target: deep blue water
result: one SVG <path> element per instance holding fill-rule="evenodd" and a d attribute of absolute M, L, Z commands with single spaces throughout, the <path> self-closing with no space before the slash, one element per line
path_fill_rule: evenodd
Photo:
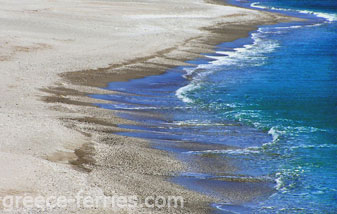
<path fill-rule="evenodd" d="M 101 107 L 120 110 L 123 117 L 142 122 L 146 125 L 125 125 L 121 127 L 138 131 L 119 134 L 150 139 L 155 147 L 173 152 L 180 158 L 188 162 L 207 154 L 212 154 L 218 156 L 219 172 L 211 173 L 201 169 L 194 168 L 172 180 L 189 188 L 206 193 L 211 193 L 224 198 L 224 202 L 213 205 L 224 213 L 337 213 L 337 1 L 329 0 L 263 0 L 259 2 L 231 2 L 248 7 L 253 6 L 259 9 L 273 10 L 311 19 L 306 22 L 266 26 L 262 26 L 249 37 L 232 42 L 222 44 L 217 47 L 217 54 L 209 55 L 206 59 L 198 59 L 191 61 L 195 66 L 175 68 L 162 75 L 148 77 L 123 83 L 111 83 L 107 89 L 130 94 L 93 95 L 93 97 L 113 101 L 115 104 L 97 104 Z M 222 188 L 229 193 L 231 185 L 247 194 L 259 188 L 263 190 L 259 196 L 243 203 L 226 201 L 226 195 L 213 190 Z M 235 170 L 228 171 L 221 168 L 223 161 Z M 228 178 L 234 176 L 241 181 L 240 185 Z M 154 117 L 142 114 L 147 112 L 162 115 Z M 250 182 L 252 178 L 261 180 L 260 184 Z M 220 178 L 226 181 L 221 183 L 212 178 Z M 210 162 L 214 159 L 202 160 Z"/>
<path fill-rule="evenodd" d="M 195 81 L 192 88 L 182 93 L 185 99 L 215 113 L 218 117 L 244 122 L 262 130 L 267 130 L 274 135 L 273 143 L 264 145 L 261 152 L 265 154 L 270 153 L 277 154 L 277 157 L 269 159 L 265 162 L 251 160 L 251 165 L 255 165 L 276 176 L 278 191 L 260 205 L 260 209 L 254 210 L 261 212 L 272 212 L 331 213 L 337 213 L 337 41 L 337 1 L 322 1 L 266 0 L 252 5 L 261 8 L 273 9 L 278 8 L 289 13 L 304 12 L 311 15 L 309 11 L 315 12 L 317 16 L 327 18 L 324 24 L 317 26 L 308 26 L 287 28 L 279 27 L 261 27 L 259 31 L 254 33 L 255 39 L 255 44 L 241 48 L 234 52 L 230 52 L 227 59 L 218 59 L 219 63 L 212 63 L 207 67 L 217 71 Z M 314 19 L 311 21 L 321 23 L 321 20 Z M 230 111 L 227 106 L 231 106 Z"/>

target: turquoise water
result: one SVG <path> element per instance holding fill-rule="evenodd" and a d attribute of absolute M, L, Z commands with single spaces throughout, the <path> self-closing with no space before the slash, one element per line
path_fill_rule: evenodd
<path fill-rule="evenodd" d="M 188 74 L 194 75 L 192 83 L 178 90 L 177 95 L 185 101 L 211 112 L 218 118 L 224 118 L 240 122 L 269 132 L 273 137 L 273 141 L 262 146 L 259 150 L 264 160 L 256 159 L 256 155 L 244 157 L 247 165 L 262 169 L 265 174 L 272 175 L 276 178 L 278 191 L 253 209 L 255 213 L 337 213 L 337 22 L 337 1 L 310 1 L 270 0 L 257 3 L 249 2 L 254 7 L 264 9 L 276 10 L 301 16 L 315 16 L 309 25 L 295 24 L 288 26 L 276 26 L 262 27 L 252 34 L 253 41 L 249 44 L 238 47 L 230 51 L 217 51 L 228 57 L 213 57 L 217 60 L 208 64 L 202 64 L 195 68 L 187 70 Z M 203 75 L 206 69 L 210 73 Z"/>
<path fill-rule="evenodd" d="M 249 38 L 239 39 L 230 43 L 223 43 L 216 47 L 216 54 L 206 55 L 206 58 L 190 61 L 194 66 L 173 68 L 164 74 L 123 82 L 113 82 L 106 88 L 120 93 L 91 96 L 113 102 L 109 104 L 97 104 L 98 106 L 119 111 L 120 116 L 141 123 L 136 125 L 120 125 L 120 127 L 134 130 L 118 134 L 149 139 L 154 147 L 172 152 L 180 159 L 189 163 L 199 163 L 198 167 L 192 168 L 172 181 L 191 189 L 222 198 L 224 202 L 212 205 L 222 213 L 337 213 L 337 15 L 337 1 L 264 0 L 259 2 L 231 2 L 243 6 L 280 12 L 310 19 L 305 22 L 264 26 L 251 33 Z M 249 200 L 227 201 L 231 191 L 238 194 L 251 195 Z M 230 169 L 222 167 L 227 164 Z M 203 164 L 209 167 L 202 168 Z"/>

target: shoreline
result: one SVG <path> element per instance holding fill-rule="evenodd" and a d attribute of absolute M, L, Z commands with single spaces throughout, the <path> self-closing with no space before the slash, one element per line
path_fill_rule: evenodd
<path fill-rule="evenodd" d="M 51 75 L 47 80 L 43 71 L 33 72 L 46 66 L 35 59 L 46 59 L 42 56 L 53 47 L 47 41 L 41 44 L 34 41 L 27 45 L 15 46 L 15 54 L 9 54 L 10 57 L 2 57 L 1 63 L 5 63 L 4 69 L 18 73 L 13 76 L 10 72 L 6 73 L 4 86 L 10 87 L 4 100 L 9 102 L 1 106 L 5 113 L 1 118 L 7 125 L 5 132 L 10 134 L 20 129 L 26 133 L 20 137 L 3 135 L 1 139 L 8 139 L 1 148 L 2 157 L 0 163 L 4 165 L 2 171 L 7 172 L 8 178 L 3 179 L 1 187 L 2 196 L 7 194 L 20 195 L 27 193 L 34 195 L 51 193 L 72 195 L 82 188 L 95 195 L 110 195 L 117 194 L 124 195 L 135 194 L 144 196 L 156 194 L 163 195 L 182 195 L 189 200 L 184 210 L 175 211 L 199 213 L 209 212 L 211 208 L 207 206 L 213 199 L 185 189 L 162 179 L 184 169 L 184 164 L 171 157 L 168 153 L 150 148 L 145 140 L 119 136 L 111 134 L 122 130 L 115 125 L 131 122 L 117 117 L 109 110 L 100 109 L 92 105 L 94 100 L 86 96 L 87 94 L 108 92 L 95 87 L 104 87 L 108 82 L 121 81 L 163 73 L 168 69 L 180 65 L 185 65 L 187 60 L 200 57 L 200 53 L 208 53 L 213 51 L 214 46 L 222 42 L 231 41 L 245 36 L 259 25 L 270 24 L 295 19 L 273 14 L 244 9 L 234 12 L 226 10 L 215 9 L 222 6 L 207 5 L 212 10 L 228 13 L 228 17 L 212 17 L 212 21 L 204 21 L 203 26 L 196 22 L 191 27 L 193 35 L 180 35 L 178 41 L 162 44 L 167 37 L 159 37 L 151 49 L 146 51 L 142 50 L 142 45 L 131 44 L 132 50 L 137 50 L 132 56 L 128 56 L 130 44 L 126 41 L 116 53 L 108 53 L 106 58 L 117 57 L 111 65 L 100 69 L 77 69 L 81 63 L 88 60 L 95 61 L 92 55 L 82 57 L 71 70 L 80 70 L 64 73 L 68 65 L 59 60 L 58 54 L 69 49 L 67 44 L 72 42 L 65 38 L 53 40 L 56 47 L 60 41 L 63 46 L 47 59 L 55 61 L 47 66 L 56 66 L 46 72 Z M 204 3 L 198 2 L 190 15 L 194 19 L 202 15 L 199 9 Z M 23 74 L 22 70 L 31 71 L 39 79 L 29 82 L 30 75 Z M 25 99 L 9 101 L 12 96 L 24 91 L 26 85 L 26 93 L 20 93 Z M 141 14 L 136 18 L 143 18 L 153 25 L 159 23 L 149 21 L 153 17 Z M 243 14 L 254 16 L 249 20 L 236 21 Z M 35 100 L 32 106 L 30 102 L 38 97 L 49 104 L 42 107 L 42 102 Z M 34 9 L 24 12 L 34 17 L 39 12 Z M 10 41 L 6 44 L 27 42 L 24 34 L 21 41 Z M 12 183 L 9 175 L 16 175 L 19 179 Z M 133 9 L 125 5 L 117 5 L 122 8 Z M 268 20 L 256 21 L 259 16 Z M 182 23 L 189 26 L 190 19 Z M 165 28 L 160 33 L 164 34 L 169 30 Z M 125 209 L 115 211 L 131 212 Z M 41 90 L 36 94 L 36 86 Z M 43 177 L 42 183 L 36 181 Z M 68 61 L 77 61 L 75 57 Z M 196 26 L 203 30 L 195 30 Z M 105 210 L 101 207 L 97 212 Z M 103 6 L 110 7 L 105 2 Z M 108 40 L 103 40 L 101 46 Z M 156 50 L 159 45 L 162 50 Z M 90 68 L 90 63 L 84 66 Z M 9 162 L 16 164 L 8 166 Z M 35 87 L 28 86 L 35 83 Z M 122 52 L 121 56 L 115 55 Z M 63 183 L 68 183 L 61 188 Z M 184 13 L 185 9 L 179 12 Z"/>

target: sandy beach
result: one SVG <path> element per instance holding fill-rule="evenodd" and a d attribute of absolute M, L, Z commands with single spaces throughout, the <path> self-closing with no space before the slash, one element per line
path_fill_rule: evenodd
<path fill-rule="evenodd" d="M 74 196 L 80 191 L 89 196 L 136 195 L 142 197 L 155 195 L 170 196 L 184 196 L 185 204 L 183 209 L 165 208 L 161 209 L 145 208 L 98 207 L 80 209 L 74 205 L 65 208 L 53 207 L 48 213 L 178 213 L 209 213 L 212 209 L 207 205 L 215 199 L 185 189 L 164 179 L 184 169 L 184 164 L 175 159 L 168 153 L 151 148 L 145 140 L 119 136 L 112 133 L 122 130 L 115 124 L 132 123 L 114 116 L 114 111 L 101 109 L 92 105 L 95 101 L 86 95 L 92 93 L 107 93 L 101 88 L 111 81 L 122 81 L 165 72 L 169 68 L 179 65 L 184 65 L 186 60 L 200 57 L 199 53 L 208 53 L 213 51 L 214 45 L 246 36 L 259 25 L 290 21 L 291 17 L 240 8 L 203 0 L 83 0 L 73 1 L 57 0 L 53 1 L 33 0 L 19 3 L 7 0 L 0 0 L 0 68 L 1 72 L 0 131 L 0 197 L 11 196 Z M 46 213 L 37 208 L 28 209 L 21 206 L 12 213 Z"/>

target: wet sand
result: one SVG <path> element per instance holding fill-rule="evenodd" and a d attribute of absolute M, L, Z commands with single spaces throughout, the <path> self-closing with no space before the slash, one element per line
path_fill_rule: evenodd
<path fill-rule="evenodd" d="M 169 68 L 179 65 L 185 65 L 186 60 L 201 57 L 199 53 L 212 53 L 214 45 L 246 36 L 259 25 L 291 20 L 290 18 L 278 15 L 199 1 L 149 1 L 145 0 L 127 1 L 95 1 L 85 0 L 73 2 L 59 0 L 50 2 L 39 0 L 18 5 L 7 0 L 1 0 L 0 23 L 2 29 L 7 29 L 0 33 L 0 61 L 2 98 L 0 102 L 0 122 L 1 126 L 0 139 L 0 169 L 1 173 L 0 196 L 13 195 L 74 196 L 80 189 L 93 196 L 130 195 L 148 196 L 157 195 L 182 195 L 186 200 L 185 208 L 176 210 L 139 208 L 131 210 L 126 208 L 101 208 L 79 210 L 75 207 L 55 208 L 48 213 L 97 213 L 108 212 L 117 213 L 144 212 L 153 211 L 163 213 L 173 211 L 177 213 L 204 213 L 212 211 L 208 204 L 216 199 L 185 189 L 166 180 L 169 177 L 175 175 L 186 168 L 185 164 L 175 159 L 169 153 L 151 148 L 146 140 L 114 135 L 113 133 L 123 131 L 116 124 L 133 123 L 115 116 L 115 112 L 98 108 L 92 105 L 95 100 L 85 95 L 96 93 L 111 93 L 99 88 L 113 81 L 122 81 L 165 72 Z M 29 210 L 21 209 L 17 213 L 40 213 L 38 209 Z"/>

